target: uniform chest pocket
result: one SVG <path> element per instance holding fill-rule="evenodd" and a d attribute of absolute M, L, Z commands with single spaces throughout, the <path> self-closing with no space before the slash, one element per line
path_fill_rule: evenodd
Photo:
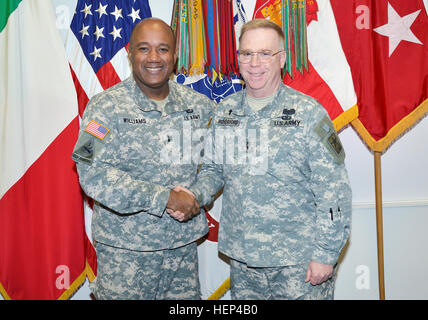
<path fill-rule="evenodd" d="M 301 121 L 290 119 L 283 119 L 284 117 L 270 119 L 269 146 L 269 173 L 285 184 L 298 183 L 308 178 L 310 174 L 309 166 L 306 159 L 308 150 L 305 141 Z"/>
<path fill-rule="evenodd" d="M 161 128 L 159 120 L 151 118 L 146 115 L 125 115 L 119 118 L 118 129 L 119 133 L 118 152 L 122 158 L 126 160 L 125 163 L 129 170 L 138 171 L 144 166 L 149 167 L 153 164 L 159 163 L 162 148 L 161 147 L 164 142 L 162 141 Z"/>
<path fill-rule="evenodd" d="M 157 128 L 159 138 L 160 162 L 164 164 L 168 164 L 172 166 L 191 166 L 200 163 L 204 152 L 205 137 L 207 134 L 206 124 L 203 119 L 201 113 L 196 110 L 188 109 L 171 113 L 160 119 Z"/>
<path fill-rule="evenodd" d="M 213 139 L 214 143 L 214 163 L 225 165 L 224 169 L 229 172 L 235 171 L 239 165 L 245 164 L 247 141 L 244 118 L 231 114 L 230 115 L 218 116 L 214 119 L 214 125 L 215 127 Z"/>
<path fill-rule="evenodd" d="M 304 157 L 301 153 L 295 152 L 278 152 L 276 156 L 271 163 L 269 167 L 269 173 L 276 178 L 286 185 L 302 182 L 309 177 L 310 173 L 309 167 Z"/>

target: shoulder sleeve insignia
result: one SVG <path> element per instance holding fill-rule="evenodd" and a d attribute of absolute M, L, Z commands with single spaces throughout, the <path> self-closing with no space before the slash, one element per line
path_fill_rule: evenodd
<path fill-rule="evenodd" d="M 330 153 L 335 159 L 340 164 L 344 162 L 345 155 L 343 147 L 335 129 L 334 128 L 332 123 L 329 117 L 325 116 L 319 123 L 315 128 L 315 131 L 320 138 L 322 143 L 325 145 Z"/>
<path fill-rule="evenodd" d="M 72 157 L 72 158 L 75 162 L 79 162 L 83 163 L 90 164 L 92 163 L 94 154 L 93 145 L 93 141 L 91 141 L 95 138 L 88 138 L 90 139 L 83 144 L 83 145 L 73 152 Z"/>
<path fill-rule="evenodd" d="M 102 140 L 103 140 L 109 131 L 109 129 L 108 129 L 102 125 L 92 120 L 91 120 L 87 126 L 84 131 L 85 131 Z"/>

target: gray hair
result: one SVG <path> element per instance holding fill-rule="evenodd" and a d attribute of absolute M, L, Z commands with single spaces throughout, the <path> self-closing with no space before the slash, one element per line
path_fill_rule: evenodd
<path fill-rule="evenodd" d="M 283 50 L 285 47 L 285 37 L 283 31 L 281 27 L 275 23 L 269 20 L 265 19 L 255 19 L 246 23 L 242 26 L 241 31 L 239 38 L 239 45 L 241 42 L 241 40 L 243 36 L 247 31 L 255 29 L 261 29 L 261 28 L 274 30 L 278 35 L 281 42 L 281 46 Z"/>

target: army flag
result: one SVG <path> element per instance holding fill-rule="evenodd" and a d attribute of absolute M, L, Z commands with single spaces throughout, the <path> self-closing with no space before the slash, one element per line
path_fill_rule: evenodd
<path fill-rule="evenodd" d="M 383 151 L 396 139 L 417 122 L 428 110 L 428 20 L 426 8 L 422 0 L 401 1 L 397 0 L 362 0 L 346 1 L 331 0 L 343 48 L 352 71 L 354 85 L 358 99 L 358 109 L 359 117 L 352 124 L 369 147 L 375 151 Z"/>
<path fill-rule="evenodd" d="M 51 1 L 21 0 L 2 0 L 0 4 L 0 147 L 0 291 L 5 299 L 61 299 L 69 297 L 85 279 L 85 231 L 83 215 L 83 203 L 76 170 L 71 155 L 78 134 L 79 122 L 76 96 L 64 47 L 55 24 L 55 17 Z"/>

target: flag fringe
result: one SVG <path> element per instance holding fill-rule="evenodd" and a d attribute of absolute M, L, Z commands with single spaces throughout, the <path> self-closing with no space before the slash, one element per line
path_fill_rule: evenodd
<path fill-rule="evenodd" d="M 352 121 L 358 118 L 359 114 L 358 107 L 359 106 L 355 105 L 354 106 L 343 112 L 333 120 L 333 123 L 336 131 L 338 132 L 341 130 L 348 124 Z"/>
<path fill-rule="evenodd" d="M 207 298 L 207 300 L 219 300 L 230 288 L 230 277 L 228 277 L 219 287 L 218 289 Z"/>
<path fill-rule="evenodd" d="M 423 118 L 428 112 L 428 98 L 417 107 L 417 108 L 391 128 L 385 136 L 385 137 L 377 141 L 373 138 L 360 120 L 356 119 L 351 122 L 351 124 L 355 130 L 359 135 L 363 141 L 372 151 L 379 152 L 384 152 L 397 140 L 405 133 L 409 130 Z"/>
<path fill-rule="evenodd" d="M 86 278 L 86 266 L 85 268 L 81 274 L 77 277 L 69 287 L 69 288 L 62 293 L 58 299 L 59 300 L 67 300 L 72 297 L 75 293 L 83 284 Z"/>
<path fill-rule="evenodd" d="M 70 286 L 58 299 L 59 300 L 66 300 L 72 297 L 77 290 L 82 286 L 86 279 L 87 277 L 90 282 L 92 282 L 95 278 L 96 277 L 94 273 L 94 272 L 90 266 L 87 259 L 86 258 L 85 268 L 83 271 Z"/>
<path fill-rule="evenodd" d="M 7 300 L 12 300 L 9 295 L 8 295 L 6 291 L 0 281 L 0 292 L 4 299 Z"/>
<path fill-rule="evenodd" d="M 229 0 L 224 2 L 218 0 L 208 5 L 205 0 L 174 0 L 171 26 L 176 36 L 178 52 L 178 60 L 175 72 L 183 74 L 187 76 L 203 74 L 207 68 L 207 74 L 214 81 L 218 78 L 222 79 L 223 77 L 230 78 L 231 76 L 239 74 L 238 68 L 236 48 L 236 41 L 234 23 L 233 3 Z M 208 21 L 212 21 L 212 28 L 208 28 Z"/>
<path fill-rule="evenodd" d="M 85 281 L 87 277 L 90 283 L 94 281 L 96 277 L 95 273 L 91 267 L 90 264 L 86 258 L 86 263 L 85 268 L 81 275 L 75 280 L 68 290 L 63 293 L 58 299 L 59 300 L 64 300 L 69 299 L 81 286 Z"/>
<path fill-rule="evenodd" d="M 75 293 L 83 284 L 85 281 L 87 277 L 90 282 L 92 282 L 95 278 L 95 274 L 87 260 L 86 261 L 85 269 L 82 272 L 73 282 L 66 291 L 63 292 L 58 298 L 58 300 L 66 300 L 71 298 Z M 12 300 L 3 286 L 0 281 L 0 293 L 6 301 L 7 300 Z"/>
<path fill-rule="evenodd" d="M 92 282 L 94 281 L 96 277 L 95 273 L 91 267 L 89 262 L 88 261 L 87 259 L 86 262 L 86 266 L 85 271 L 86 269 L 86 274 L 88 278 L 89 281 Z"/>

